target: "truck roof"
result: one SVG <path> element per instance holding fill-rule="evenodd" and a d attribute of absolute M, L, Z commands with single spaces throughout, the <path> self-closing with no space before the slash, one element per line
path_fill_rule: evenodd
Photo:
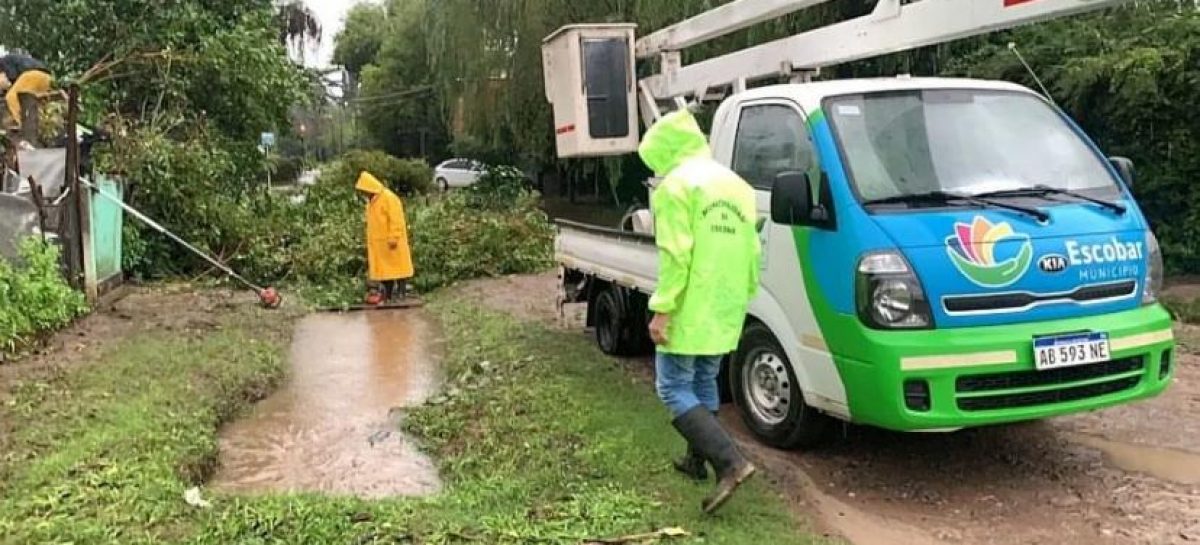
<path fill-rule="evenodd" d="M 815 111 L 821 107 L 822 100 L 832 96 L 878 92 L 926 89 L 970 89 L 1020 92 L 1035 94 L 1024 86 L 1004 81 L 957 78 L 918 78 L 903 76 L 889 78 L 873 78 L 834 80 L 805 83 L 766 86 L 749 90 L 734 96 L 735 102 L 758 99 L 787 98 L 794 100 L 806 111 Z"/>

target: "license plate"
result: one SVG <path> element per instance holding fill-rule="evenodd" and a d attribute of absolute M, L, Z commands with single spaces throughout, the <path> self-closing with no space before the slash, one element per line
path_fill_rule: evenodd
<path fill-rule="evenodd" d="M 1083 333 L 1079 334 L 1034 338 L 1034 352 L 1036 368 L 1040 370 L 1046 370 L 1104 362 L 1110 360 L 1110 347 L 1108 333 Z"/>

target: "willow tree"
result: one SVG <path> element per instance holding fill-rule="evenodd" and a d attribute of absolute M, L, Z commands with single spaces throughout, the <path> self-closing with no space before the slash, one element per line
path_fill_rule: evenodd
<path fill-rule="evenodd" d="M 323 35 L 323 30 L 319 19 L 303 0 L 290 0 L 279 3 L 277 17 L 280 43 L 290 48 L 291 52 L 301 60 L 305 59 L 307 51 L 311 46 L 319 44 Z"/>

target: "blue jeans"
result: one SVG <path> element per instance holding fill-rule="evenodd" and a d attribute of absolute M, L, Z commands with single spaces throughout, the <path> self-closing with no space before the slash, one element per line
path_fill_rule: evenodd
<path fill-rule="evenodd" d="M 690 356 L 670 354 L 659 352 L 656 356 L 656 390 L 660 398 L 671 412 L 673 417 L 678 417 L 701 404 L 710 411 L 718 411 L 720 402 L 717 379 L 723 356 Z"/>

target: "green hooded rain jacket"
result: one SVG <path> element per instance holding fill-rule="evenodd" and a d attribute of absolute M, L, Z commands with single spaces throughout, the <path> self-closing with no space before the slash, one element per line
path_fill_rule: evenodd
<path fill-rule="evenodd" d="M 736 349 L 743 328 L 748 305 L 758 287 L 760 244 L 756 228 L 757 214 L 754 190 L 739 176 L 714 160 L 705 136 L 692 115 L 686 111 L 678 111 L 665 116 L 648 130 L 639 149 L 639 154 L 647 166 L 663 179 L 652 192 L 651 201 L 659 259 L 658 284 L 649 306 L 653 312 L 672 316 L 667 332 L 668 344 L 657 347 L 660 352 L 681 355 L 708 356 L 724 355 Z"/>

